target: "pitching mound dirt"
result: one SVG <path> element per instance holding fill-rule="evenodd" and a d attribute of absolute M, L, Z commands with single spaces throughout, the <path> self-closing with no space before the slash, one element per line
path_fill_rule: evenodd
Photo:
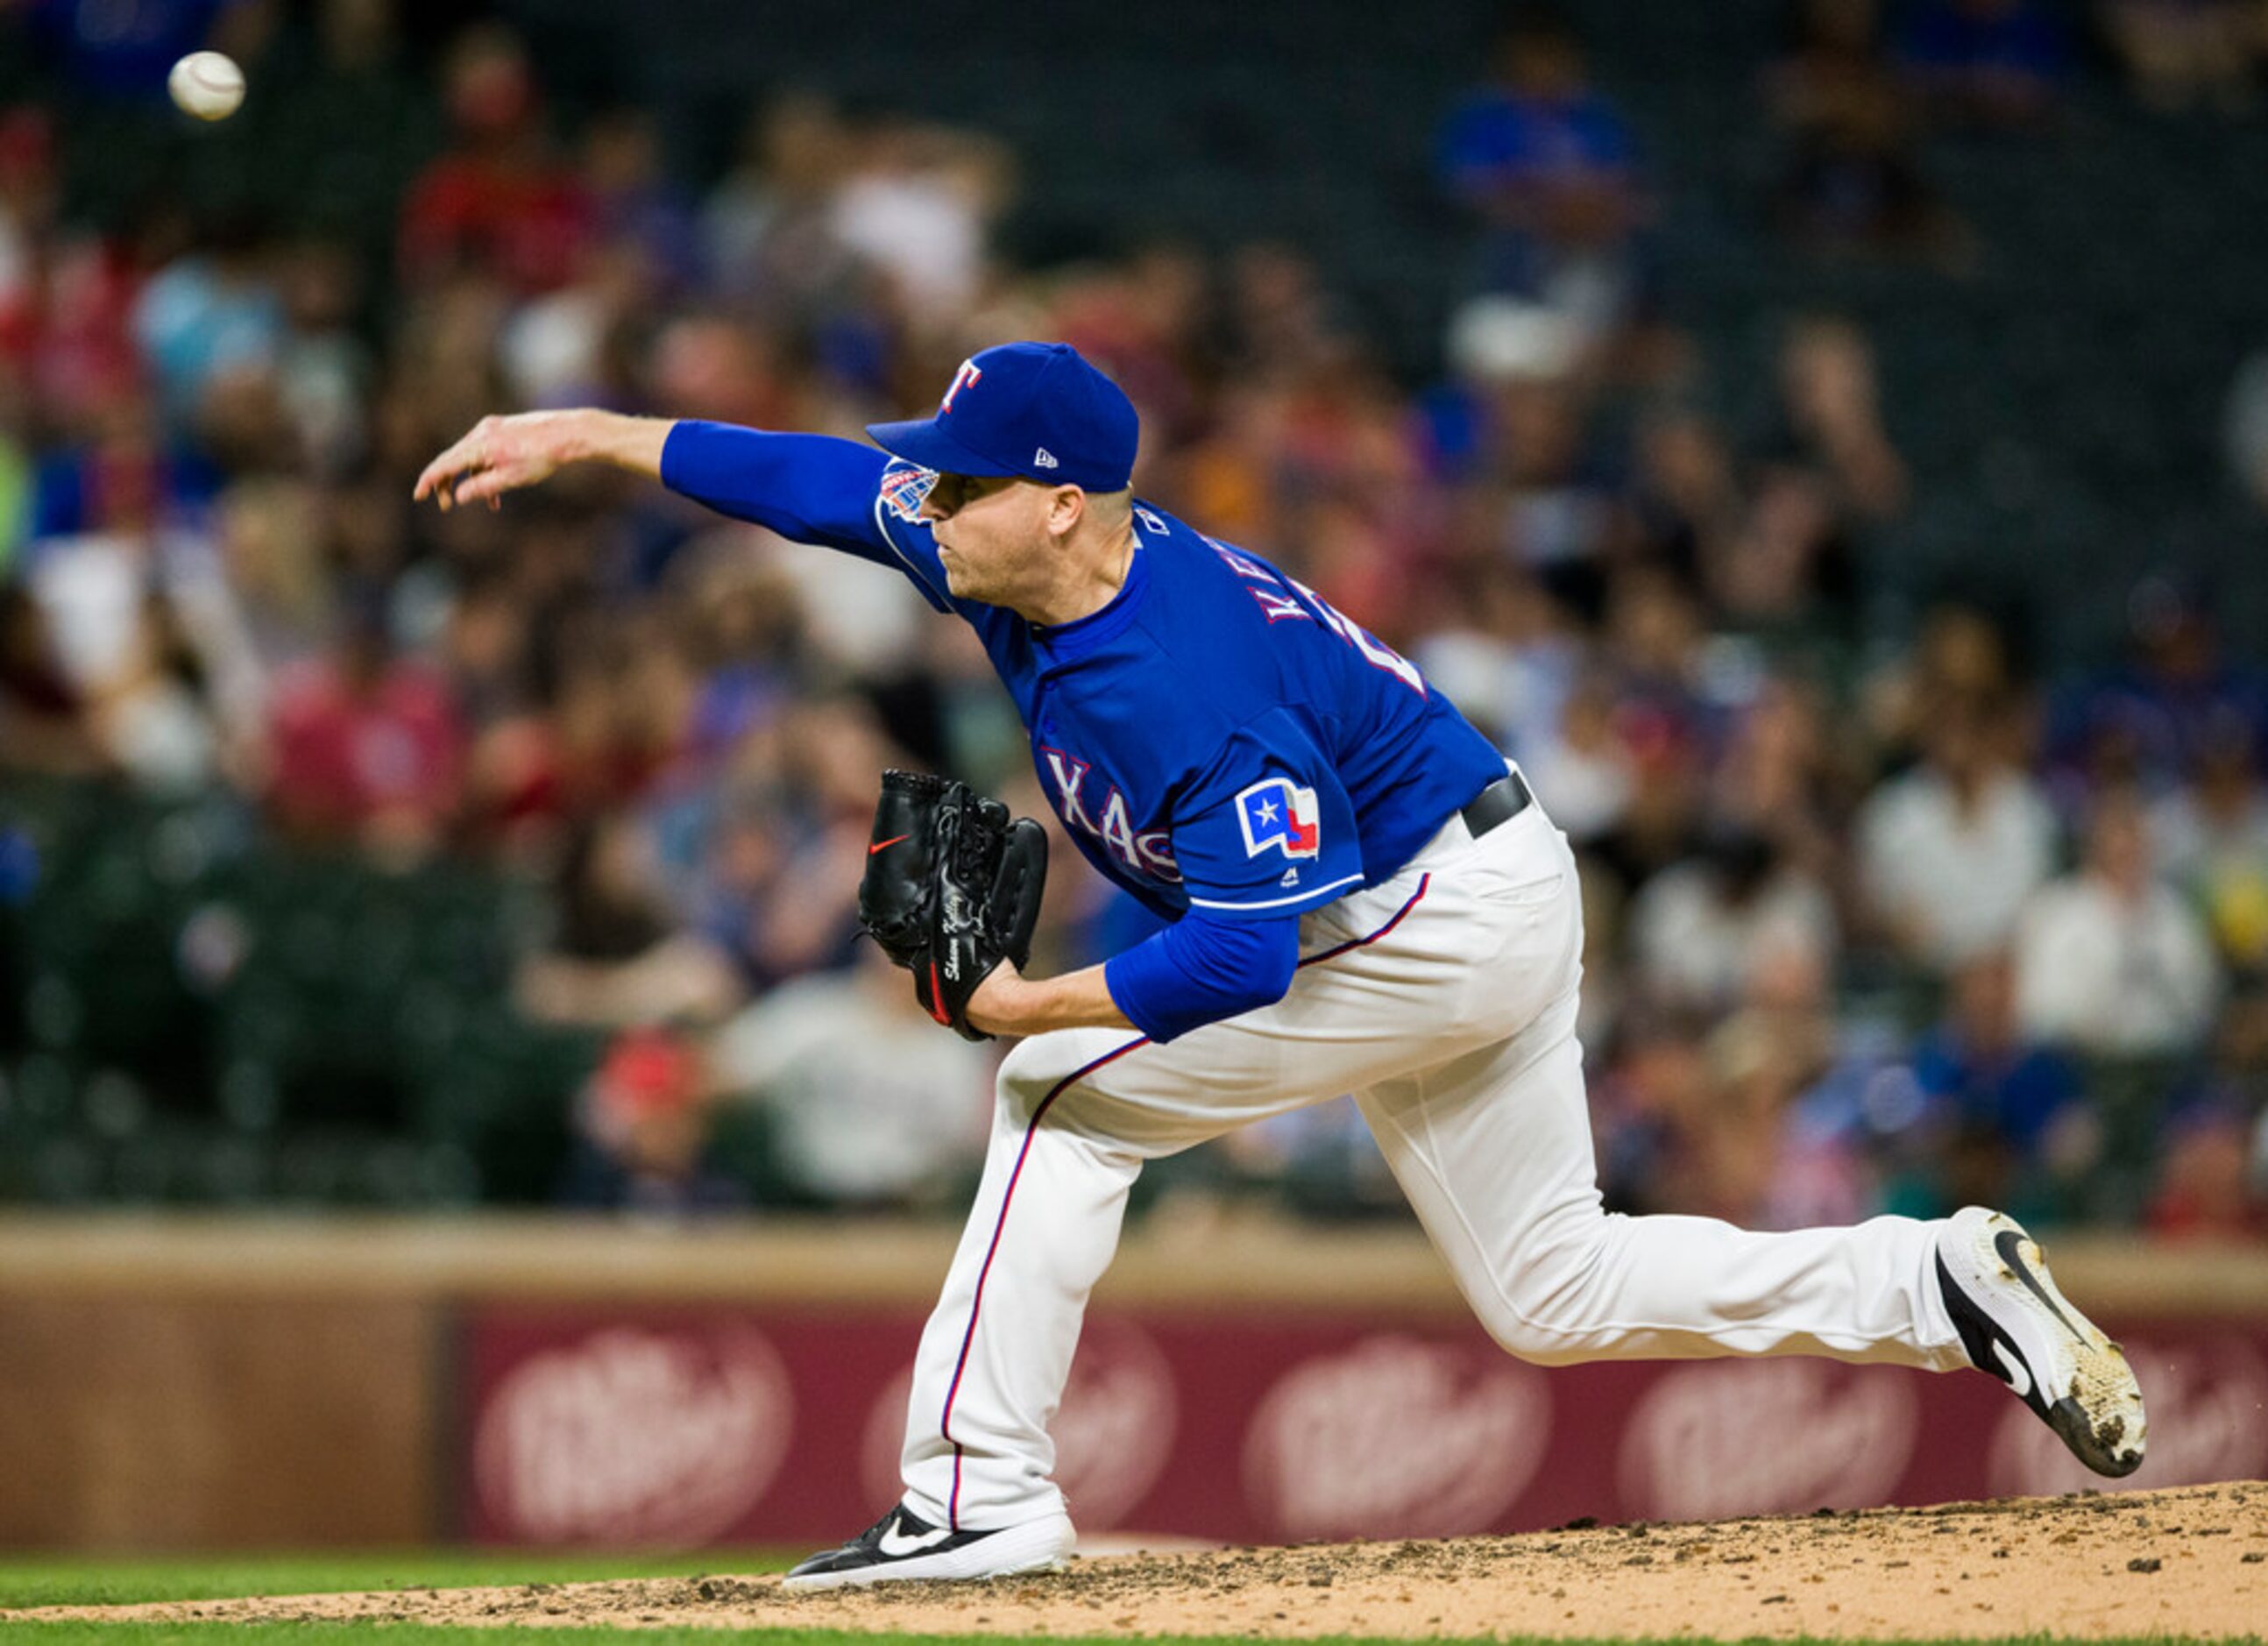
<path fill-rule="evenodd" d="M 1116 1556 L 1078 1561 L 1065 1572 L 976 1584 L 905 1584 L 790 1598 L 774 1578 L 711 1577 L 447 1591 L 409 1591 L 3 1613 L 8 1617 L 158 1621 L 392 1620 L 460 1624 L 821 1628 L 1027 1635 L 1198 1634 L 1297 1638 L 1347 1634 L 1406 1636 L 1595 1635 L 1932 1637 L 2047 1633 L 2073 1636 L 2160 1635 L 2226 1638 L 2257 1634 L 2268 1619 L 2268 1485 L 2248 1484 L 1690 1524 L 1581 1525 L 1516 1537 Z"/>

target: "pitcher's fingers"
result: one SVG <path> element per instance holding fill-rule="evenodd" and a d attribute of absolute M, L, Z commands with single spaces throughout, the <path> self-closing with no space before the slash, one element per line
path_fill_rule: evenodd
<path fill-rule="evenodd" d="M 438 491 L 446 493 L 454 477 L 474 466 L 468 454 L 453 446 L 432 460 L 420 475 L 413 490 L 413 500 L 422 500 Z"/>
<path fill-rule="evenodd" d="M 467 475 L 456 482 L 453 488 L 453 500 L 458 506 L 485 499 L 492 504 L 504 493 L 514 489 L 524 482 L 518 474 L 499 467 L 489 467 Z"/>

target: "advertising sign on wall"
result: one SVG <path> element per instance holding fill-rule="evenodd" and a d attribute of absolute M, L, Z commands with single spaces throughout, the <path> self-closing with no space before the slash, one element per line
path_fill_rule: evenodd
<path fill-rule="evenodd" d="M 1427 1536 L 1534 1529 L 1574 1519 L 1686 1519 L 2256 1477 L 2268 1471 L 2268 1329 L 2213 1322 L 2135 1323 L 2121 1334 L 2153 1405 L 2150 1461 L 2124 1483 L 2089 1476 L 2008 1393 L 1984 1378 L 1803 1360 L 1636 1363 L 1544 1370 L 1508 1358 L 1476 1327 L 1390 1318 L 1101 1313 L 1090 1319 L 1057 1426 L 1057 1473 L 1083 1533 L 1137 1532 L 1241 1541 Z M 828 1542 L 863 1527 L 893 1502 L 919 1316 L 706 1309 L 661 1310 L 475 1309 L 468 1323 L 464 1521 L 471 1536 L 490 1544 L 640 1546 Z"/>

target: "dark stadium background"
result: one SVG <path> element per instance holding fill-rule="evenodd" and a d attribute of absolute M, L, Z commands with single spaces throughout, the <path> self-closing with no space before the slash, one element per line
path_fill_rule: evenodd
<path fill-rule="evenodd" d="M 409 507 L 422 461 L 484 411 L 576 402 L 839 431 L 927 404 L 964 354 L 1012 335 L 1065 336 L 1122 376 L 1146 411 L 1144 493 L 1290 565 L 1422 663 L 1516 757 L 1585 852 L 1593 912 L 1587 1041 L 1611 1200 L 1778 1225 L 1994 1199 L 2036 1219 L 2257 1240 L 2268 1207 L 2268 800 L 2257 775 L 2268 728 L 2268 156 L 2261 8 L 2247 4 L 932 4 L 39 3 L 0 10 L 0 1199 L 40 1206 L 636 1206 L 671 1217 L 955 1207 L 983 1133 L 987 1065 L 932 1035 L 853 941 L 849 897 L 874 771 L 895 760 L 945 767 L 1038 810 L 1006 707 L 958 637 L 910 621 L 891 581 L 701 517 L 663 494 L 579 476 L 476 519 Z M 1330 1217 L 1397 1214 L 1358 1127 L 1333 1109 L 1160 1168 L 1146 1192 Z M 240 55 L 253 90 L 236 119 L 196 128 L 158 89 L 174 51 L 210 40 Z M 1135 928 L 1066 859 L 1044 948 L 1052 965 L 1092 959 Z M 1557 98 L 1491 88 L 1507 27 Z"/>

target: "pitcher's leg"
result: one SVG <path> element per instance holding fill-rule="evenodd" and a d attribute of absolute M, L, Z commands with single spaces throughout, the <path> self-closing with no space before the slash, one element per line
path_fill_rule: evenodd
<path fill-rule="evenodd" d="M 1755 1234 L 1706 1217 L 1608 1215 L 1601 1207 L 1572 993 L 1521 1036 L 1417 1075 L 1383 1084 L 1360 1097 L 1362 1110 L 1403 1187 L 1491 1333 L 1511 1352 L 1536 1362 L 1804 1354 L 1940 1369 L 1969 1364 L 1934 1281 L 1936 1224 L 1887 1216 L 1847 1228 Z"/>
<path fill-rule="evenodd" d="M 1048 1430 L 1070 1369 L 1088 1294 L 1115 1253 L 1129 1190 L 1141 1166 L 1141 1155 L 1064 1127 L 1037 1124 L 1087 1068 L 1141 1040 L 1130 1031 L 1081 1030 L 1027 1042 L 1004 1063 L 983 1176 L 939 1300 L 924 1332 L 915 1366 L 902 1462 L 908 1506 L 934 1524 L 953 1529 L 1016 1524 L 1063 1508 Z"/>
<path fill-rule="evenodd" d="M 1475 874 L 1476 887 L 1521 882 L 1494 904 L 1456 875 L 1418 870 L 1333 905 L 1302 931 L 1307 953 L 1283 1000 L 1157 1045 L 1129 1031 L 1076 1030 L 1041 1036 L 1018 1045 L 1002 1067 L 994 1136 L 977 1201 L 917 1361 L 903 1458 L 909 1507 L 938 1526 L 1012 1524 L 1059 1506 L 1046 1428 L 1068 1373 L 1087 1295 L 1114 1253 L 1127 1192 L 1140 1164 L 1239 1126 L 1377 1082 L 1495 1039 L 1550 994 L 1523 957 L 1572 951 L 1572 869 L 1536 835 L 1535 875 Z M 1475 948 L 1497 956 L 1512 974 L 1494 982 L 1473 975 Z"/>

